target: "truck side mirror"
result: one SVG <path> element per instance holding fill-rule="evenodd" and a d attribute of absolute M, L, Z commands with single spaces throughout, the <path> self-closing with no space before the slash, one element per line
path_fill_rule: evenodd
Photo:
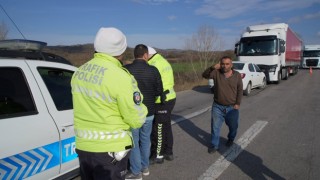
<path fill-rule="evenodd" d="M 238 56 L 238 51 L 239 43 L 238 41 L 235 45 L 234 52 L 235 55 Z"/>
<path fill-rule="evenodd" d="M 280 53 L 284 53 L 285 51 L 285 41 L 284 40 L 280 40 Z"/>

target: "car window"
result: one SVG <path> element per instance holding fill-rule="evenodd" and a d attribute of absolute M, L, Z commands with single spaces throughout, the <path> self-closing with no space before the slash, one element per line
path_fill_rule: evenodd
<path fill-rule="evenodd" d="M 260 68 L 255 64 L 254 65 L 254 66 L 257 72 L 261 72 Z"/>
<path fill-rule="evenodd" d="M 249 71 L 251 72 L 255 72 L 254 68 L 252 63 L 250 63 L 249 66 Z"/>
<path fill-rule="evenodd" d="M 244 63 L 233 63 L 233 69 L 238 70 L 242 70 L 244 66 Z"/>
<path fill-rule="evenodd" d="M 45 83 L 58 111 L 62 111 L 60 110 L 68 110 L 73 108 L 72 101 L 71 86 L 70 84 L 73 73 L 72 71 L 62 69 L 54 68 L 48 68 L 40 67 L 42 68 L 38 68 L 38 70 L 42 78 Z"/>
<path fill-rule="evenodd" d="M 37 114 L 36 107 L 26 79 L 21 69 L 17 68 L 9 67 L 11 68 L 0 68 L 0 82 L 1 86 L 0 91 L 0 119 L 12 117 L 24 116 L 29 115 Z"/>

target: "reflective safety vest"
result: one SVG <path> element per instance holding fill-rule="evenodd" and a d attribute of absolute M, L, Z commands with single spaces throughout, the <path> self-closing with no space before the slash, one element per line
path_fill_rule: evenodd
<path fill-rule="evenodd" d="M 159 54 L 156 54 L 147 62 L 151 65 L 156 67 L 160 73 L 163 85 L 163 89 L 166 94 L 166 101 L 172 100 L 172 99 L 176 98 L 176 94 L 174 90 L 174 77 L 172 68 L 169 62 L 163 57 Z M 156 100 L 156 103 L 161 103 L 160 98 L 159 96 Z"/>
<path fill-rule="evenodd" d="M 95 53 L 94 58 L 83 65 L 74 73 L 71 81 L 74 113 L 74 124 L 75 130 L 76 148 L 88 152 L 118 152 L 124 150 L 133 144 L 130 128 L 137 128 L 141 127 L 145 120 L 147 113 L 147 107 L 142 103 L 143 97 L 138 88 L 137 83 L 133 76 L 125 69 L 124 69 L 119 61 L 113 57 L 102 53 Z"/>

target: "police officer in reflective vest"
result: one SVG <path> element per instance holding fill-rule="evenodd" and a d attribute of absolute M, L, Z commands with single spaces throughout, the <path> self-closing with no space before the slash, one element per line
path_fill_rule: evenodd
<path fill-rule="evenodd" d="M 140 128 L 144 122 L 147 112 L 146 106 L 142 104 L 142 96 L 135 80 L 126 69 L 122 68 L 122 64 L 120 61 L 127 47 L 126 36 L 119 30 L 112 27 L 100 28 L 96 35 L 94 43 L 95 53 L 93 59 L 78 68 L 74 74 L 71 82 L 73 99 L 74 115 L 74 122 L 76 145 L 76 151 L 79 155 L 81 180 L 120 179 L 124 179 L 127 167 L 129 152 L 133 145 L 130 128 Z"/>
<path fill-rule="evenodd" d="M 160 164 L 164 162 L 164 159 L 171 161 L 174 159 L 173 152 L 173 136 L 171 124 L 171 113 L 174 107 L 176 100 L 176 94 L 174 90 L 174 77 L 172 68 L 168 61 L 164 57 L 157 53 L 155 49 L 151 47 L 148 47 L 149 57 L 149 64 L 156 67 L 160 71 L 161 78 L 163 85 L 163 90 L 162 96 L 156 99 L 155 114 L 151 139 L 152 137 L 150 164 L 156 163 Z"/>

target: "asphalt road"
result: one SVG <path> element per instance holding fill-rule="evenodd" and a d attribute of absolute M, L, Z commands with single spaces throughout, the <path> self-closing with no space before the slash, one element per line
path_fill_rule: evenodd
<path fill-rule="evenodd" d="M 192 90 L 179 92 L 177 98 L 177 102 L 173 112 L 172 120 L 174 137 L 174 160 L 150 166 L 150 175 L 142 178 L 146 180 L 184 180 L 207 179 L 236 180 L 258 179 L 278 179 L 311 180 L 320 179 L 320 139 L 319 135 L 320 123 L 320 70 L 314 70 L 311 75 L 308 70 L 301 70 L 298 74 L 278 84 L 270 84 L 263 90 L 253 90 L 250 96 L 244 96 L 240 109 L 240 123 L 236 140 L 236 144 L 229 148 L 223 146 L 227 139 L 228 130 L 226 126 L 222 127 L 219 151 L 213 154 L 208 154 L 207 149 L 210 139 L 210 113 L 213 96 L 207 87 L 197 87 Z"/>
<path fill-rule="evenodd" d="M 178 94 L 177 104 L 173 113 L 173 119 L 179 119 L 178 123 L 173 124 L 174 139 L 175 143 L 174 148 L 174 161 L 165 161 L 164 164 L 157 164 L 150 167 L 150 175 L 142 178 L 148 180 L 166 180 L 223 179 L 227 180 L 268 179 L 299 179 L 303 180 L 320 179 L 320 139 L 319 135 L 320 123 L 320 70 L 314 70 L 311 76 L 308 70 L 301 70 L 298 74 L 282 81 L 279 85 L 269 84 L 265 90 L 254 90 L 250 96 L 244 97 L 241 106 L 240 114 L 241 120 L 235 145 L 228 149 L 224 145 L 228 131 L 226 126 L 223 125 L 221 136 L 221 143 L 219 152 L 212 154 L 207 154 L 207 147 L 210 140 L 210 107 L 212 100 L 212 94 L 204 87 L 198 87 L 193 90 L 183 92 Z M 184 113 L 182 106 L 187 110 L 192 109 L 192 112 Z M 201 114 L 197 112 L 204 112 Z"/>

